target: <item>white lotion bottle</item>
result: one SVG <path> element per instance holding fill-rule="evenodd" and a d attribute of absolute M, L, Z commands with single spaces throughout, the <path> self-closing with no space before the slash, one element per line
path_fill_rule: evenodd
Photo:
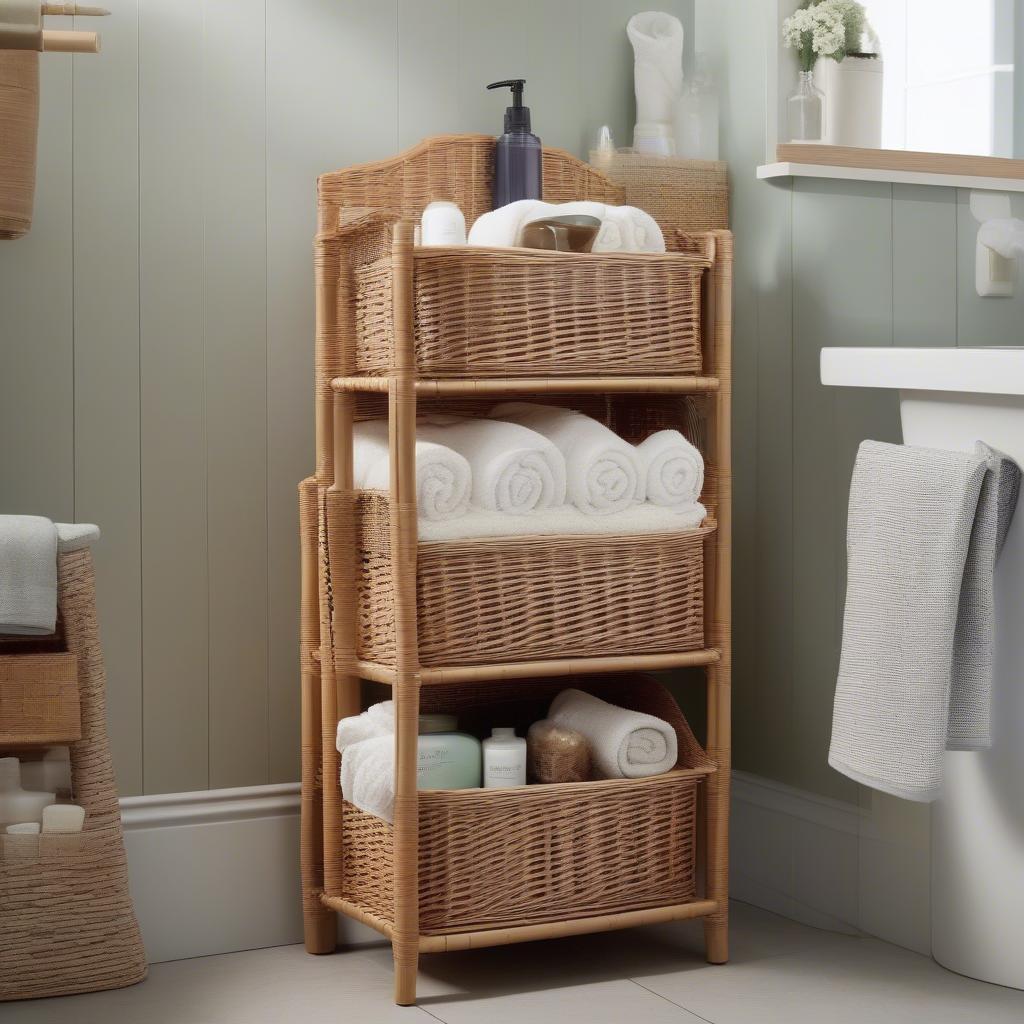
<path fill-rule="evenodd" d="M 421 219 L 419 244 L 426 247 L 433 246 L 465 246 L 467 238 L 465 218 L 459 207 L 452 201 L 433 201 L 425 209 Z"/>
<path fill-rule="evenodd" d="M 516 736 L 513 728 L 501 727 L 492 729 L 492 736 L 483 742 L 483 764 L 484 788 L 508 788 L 526 785 L 526 770 L 527 748 L 526 739 Z"/>

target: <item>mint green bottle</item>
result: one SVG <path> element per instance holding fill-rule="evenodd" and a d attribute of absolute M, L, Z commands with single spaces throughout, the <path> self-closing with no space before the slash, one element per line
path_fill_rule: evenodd
<path fill-rule="evenodd" d="M 417 786 L 418 790 L 441 790 L 479 788 L 481 784 L 481 745 L 479 740 L 468 734 L 457 731 L 457 720 L 454 715 L 440 714 L 419 715 Z"/>

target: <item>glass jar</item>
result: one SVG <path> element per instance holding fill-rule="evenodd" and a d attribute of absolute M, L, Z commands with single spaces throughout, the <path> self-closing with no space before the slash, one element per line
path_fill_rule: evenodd
<path fill-rule="evenodd" d="M 818 142 L 822 140 L 823 117 L 823 95 L 814 84 L 813 71 L 800 71 L 797 90 L 787 101 L 790 142 Z"/>

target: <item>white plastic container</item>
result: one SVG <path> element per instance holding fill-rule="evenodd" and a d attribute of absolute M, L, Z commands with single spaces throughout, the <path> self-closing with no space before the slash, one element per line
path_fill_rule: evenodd
<path fill-rule="evenodd" d="M 516 736 L 513 728 L 492 728 L 492 736 L 483 742 L 483 762 L 484 788 L 507 788 L 526 785 L 527 744 L 525 739 Z"/>
<path fill-rule="evenodd" d="M 441 790 L 479 788 L 481 784 L 481 744 L 475 737 L 458 731 L 456 717 L 452 715 L 436 714 L 424 714 L 419 717 L 417 788 L 421 790 Z"/>
<path fill-rule="evenodd" d="M 21 785 L 20 766 L 18 759 L 13 757 L 0 758 L 0 826 L 37 821 L 41 820 L 43 809 L 56 801 L 55 793 L 45 792 L 36 792 L 24 790 Z"/>
<path fill-rule="evenodd" d="M 882 58 L 855 57 L 849 56 L 839 63 L 829 58 L 819 59 L 814 76 L 816 85 L 824 94 L 822 141 L 830 145 L 861 148 L 880 148 L 882 140 L 882 123 L 884 64 Z"/>
<path fill-rule="evenodd" d="M 425 209 L 422 216 L 419 244 L 423 246 L 465 246 L 467 237 L 465 219 L 461 209 L 452 201 L 433 201 Z"/>

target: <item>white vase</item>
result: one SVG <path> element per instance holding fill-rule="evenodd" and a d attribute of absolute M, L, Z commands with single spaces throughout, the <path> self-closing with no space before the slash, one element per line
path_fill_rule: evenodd
<path fill-rule="evenodd" d="M 681 22 L 674 16 L 659 12 L 645 12 L 632 16 L 627 24 L 627 34 L 634 51 L 634 78 L 636 102 L 636 127 L 634 133 L 634 147 L 641 151 L 671 155 L 676 152 L 673 134 L 676 108 L 682 92 L 682 59 L 684 32 Z"/>
<path fill-rule="evenodd" d="M 882 58 L 848 56 L 841 63 L 826 57 L 818 61 L 815 71 L 815 83 L 824 95 L 824 107 L 823 142 L 830 145 L 863 148 L 881 148 L 884 65 Z"/>

